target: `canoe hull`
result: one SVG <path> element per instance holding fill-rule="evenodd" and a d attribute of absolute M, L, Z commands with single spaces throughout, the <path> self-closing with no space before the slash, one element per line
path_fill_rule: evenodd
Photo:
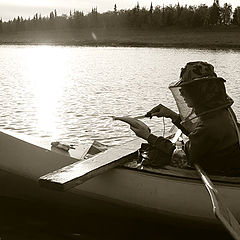
<path fill-rule="evenodd" d="M 106 212 L 117 211 L 117 206 L 125 206 L 134 209 L 138 209 L 161 216 L 170 216 L 173 218 L 182 218 L 196 221 L 217 223 L 212 211 L 211 202 L 208 194 L 204 186 L 199 179 L 193 179 L 162 174 L 159 174 L 122 167 L 116 168 L 95 177 L 72 189 L 65 192 L 61 192 L 48 189 L 39 186 L 38 181 L 39 177 L 43 175 L 77 161 L 78 159 L 71 156 L 81 156 L 81 154 L 73 151 L 69 156 L 64 153 L 51 151 L 49 147 L 50 143 L 43 143 L 7 132 L 0 132 L 0 196 L 11 197 L 52 204 L 56 207 L 67 208 L 82 211 L 92 210 L 94 204 L 99 203 L 98 211 Z M 238 203 L 240 196 L 240 191 L 239 184 L 230 184 L 216 183 L 217 188 L 226 203 L 239 221 L 240 219 L 240 209 Z M 128 214 L 125 212 L 120 212 L 120 214 Z"/>

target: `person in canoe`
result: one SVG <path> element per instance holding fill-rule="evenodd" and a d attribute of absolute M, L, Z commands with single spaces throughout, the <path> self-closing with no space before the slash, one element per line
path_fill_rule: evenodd
<path fill-rule="evenodd" d="M 190 139 L 185 143 L 184 148 L 187 157 L 187 161 L 190 165 L 195 162 L 202 166 L 208 173 L 229 176 L 240 176 L 240 153 L 239 124 L 231 107 L 233 100 L 227 95 L 223 78 L 217 76 L 212 65 L 205 62 L 197 61 L 199 62 L 189 62 L 181 71 L 180 76 L 180 80 L 169 87 L 175 99 L 179 112 L 178 114 L 161 104 L 155 107 L 146 114 L 146 117 L 153 117 L 153 116 L 170 118 L 175 125 Z M 176 145 L 167 139 L 162 137 L 158 137 L 151 133 L 147 125 L 144 124 L 138 127 L 131 126 L 131 130 L 133 130 L 137 136 L 147 140 L 150 146 L 158 150 L 160 154 L 164 153 L 166 165 L 166 155 L 169 162 Z"/>

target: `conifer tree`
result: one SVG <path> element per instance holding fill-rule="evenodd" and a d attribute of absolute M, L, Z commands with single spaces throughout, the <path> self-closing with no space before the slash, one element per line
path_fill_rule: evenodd
<path fill-rule="evenodd" d="M 232 19 L 233 23 L 234 24 L 240 26 L 240 7 L 236 7 L 238 8 L 235 8 L 233 15 L 233 21 Z"/>
<path fill-rule="evenodd" d="M 153 8 L 152 1 L 150 7 L 149 11 L 152 15 L 153 12 Z"/>
<path fill-rule="evenodd" d="M 0 20 L 0 33 L 4 32 L 3 31 L 3 26 L 2 17 Z"/>
<path fill-rule="evenodd" d="M 214 0 L 214 2 L 212 6 L 211 8 L 210 6 L 209 13 L 209 20 L 210 24 L 216 25 L 220 23 L 221 22 L 220 15 L 220 9 L 219 2 L 218 0 Z"/>

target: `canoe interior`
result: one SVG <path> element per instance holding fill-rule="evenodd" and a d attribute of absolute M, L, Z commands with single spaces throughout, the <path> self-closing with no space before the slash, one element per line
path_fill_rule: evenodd
<path fill-rule="evenodd" d="M 195 170 L 189 169 L 182 169 L 175 167 L 174 167 L 167 165 L 161 168 L 156 168 L 148 167 L 144 166 L 138 167 L 133 163 L 137 160 L 133 159 L 132 163 L 128 163 L 123 166 L 125 168 L 132 169 L 138 171 L 149 172 L 147 173 L 155 174 L 161 176 L 172 177 L 180 180 L 181 179 L 187 181 L 193 180 L 197 180 L 201 181 L 199 176 Z M 215 175 L 209 175 L 210 178 L 214 183 L 224 185 L 239 185 L 240 187 L 240 177 L 219 176 Z"/>

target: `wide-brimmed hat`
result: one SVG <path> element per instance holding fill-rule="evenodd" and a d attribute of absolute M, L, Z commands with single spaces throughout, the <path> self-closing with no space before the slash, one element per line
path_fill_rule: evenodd
<path fill-rule="evenodd" d="M 170 87 L 178 87 L 190 84 L 196 82 L 196 81 L 205 80 L 217 79 L 221 80 L 225 82 L 224 78 L 218 77 L 214 70 L 214 67 L 210 64 L 206 62 L 198 61 L 195 62 L 191 62 L 187 63 L 185 67 L 181 69 L 180 78 L 180 80 Z"/>

